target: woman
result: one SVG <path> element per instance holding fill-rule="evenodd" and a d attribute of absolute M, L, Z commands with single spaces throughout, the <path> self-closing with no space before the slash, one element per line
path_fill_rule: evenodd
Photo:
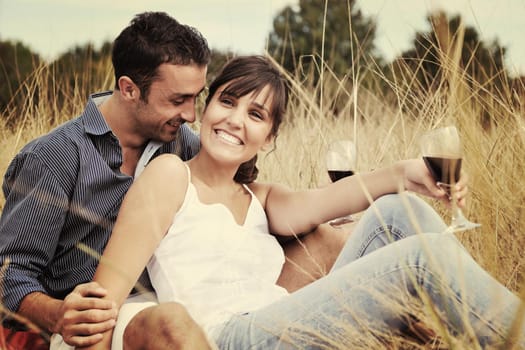
<path fill-rule="evenodd" d="M 281 185 L 252 182 L 244 185 L 244 175 L 251 177 L 249 167 L 258 151 L 270 145 L 276 135 L 287 105 L 288 89 L 285 80 L 271 63 L 263 57 L 249 56 L 231 60 L 210 87 L 201 127 L 201 151 L 186 164 L 174 155 L 161 156 L 152 161 L 127 194 L 113 232 L 94 279 L 109 290 L 107 298 L 121 305 L 146 264 L 160 303 L 177 301 L 183 305 L 220 349 L 320 348 L 329 346 L 338 324 L 382 332 L 399 331 L 405 324 L 406 312 L 398 311 L 380 300 L 379 294 L 405 294 L 430 300 L 452 332 L 463 332 L 472 326 L 474 336 L 484 345 L 500 342 L 510 327 L 520 300 L 480 268 L 450 234 L 442 234 L 446 226 L 436 213 L 421 200 L 409 195 L 388 195 L 402 189 L 438 198 L 446 198 L 446 194 L 436 186 L 421 159 L 399 161 L 392 166 L 344 179 L 322 188 L 295 192 Z M 308 231 L 320 224 L 334 218 L 364 210 L 369 206 L 368 196 L 377 201 L 364 214 L 328 275 L 292 294 L 275 284 L 285 260 L 282 249 L 270 233 L 285 235 Z M 460 203 L 464 203 L 466 188 L 460 181 L 458 189 Z M 490 291 L 490 295 L 479 293 L 480 284 Z M 423 232 L 436 232 L 416 236 L 417 227 Z M 497 313 L 488 307 L 498 303 Z"/>

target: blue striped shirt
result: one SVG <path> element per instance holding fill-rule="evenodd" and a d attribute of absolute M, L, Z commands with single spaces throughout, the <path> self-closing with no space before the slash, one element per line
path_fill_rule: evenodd
<path fill-rule="evenodd" d="M 4 178 L 3 189 L 6 200 L 0 221 L 0 262 L 6 265 L 1 273 L 4 305 L 11 311 L 17 311 L 21 301 L 28 293 L 42 292 L 62 300 L 76 285 L 92 280 L 97 264 L 97 257 L 85 250 L 79 249 L 79 244 L 101 254 L 108 240 L 124 196 L 133 182 L 133 178 L 120 172 L 122 161 L 121 147 L 96 106 L 96 99 L 108 97 L 111 92 L 92 95 L 81 115 L 26 145 L 16 156 L 9 165 Z M 182 125 L 176 141 L 164 145 L 155 153 L 175 153 L 185 160 L 190 158 L 198 151 L 199 141 L 197 136 L 188 126 Z"/>

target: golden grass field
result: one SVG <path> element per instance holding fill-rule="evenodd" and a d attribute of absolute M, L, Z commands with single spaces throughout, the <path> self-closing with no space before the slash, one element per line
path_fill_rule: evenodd
<path fill-rule="evenodd" d="M 525 96 L 513 96 L 510 91 L 507 99 L 482 96 L 468 88 L 460 69 L 444 64 L 443 69 L 447 71 L 448 85 L 433 91 L 415 91 L 418 87 L 398 81 L 388 81 L 394 92 L 393 96 L 385 96 L 361 88 L 359 79 L 350 79 L 355 84 L 344 84 L 327 74 L 318 86 L 308 88 L 294 80 L 294 92 L 286 120 L 275 143 L 275 149 L 259 158 L 260 177 L 262 181 L 282 182 L 294 188 L 306 188 L 325 184 L 329 182 L 324 163 L 324 153 L 329 142 L 336 139 L 350 138 L 354 140 L 358 149 L 358 172 L 363 172 L 389 164 L 399 159 L 420 157 L 419 139 L 423 132 L 439 126 L 455 124 L 460 132 L 464 147 L 464 170 L 469 176 L 469 196 L 465 214 L 472 220 L 482 224 L 482 228 L 457 235 L 480 265 L 504 285 L 515 292 L 524 295 L 525 199 Z M 53 99 L 51 92 L 36 105 L 28 103 L 13 110 L 7 110 L 0 117 L 0 172 L 3 174 L 10 160 L 25 143 L 80 113 L 89 93 L 112 88 L 110 63 L 100 67 L 101 76 L 99 86 L 83 86 L 81 72 L 76 79 L 80 84 L 65 95 L 69 98 L 62 104 Z M 394 339 L 391 348 L 435 349 L 439 348 L 470 349 L 477 346 L 463 339 L 453 340 L 445 336 L 446 341 L 423 345 Z M 54 79 L 47 79 L 55 73 L 45 66 L 38 68 L 19 94 L 30 96 Z M 382 348 L 380 344 L 366 337 L 354 342 L 351 348 Z M 336 94 L 346 102 L 335 117 L 328 107 Z M 479 121 L 481 105 L 488 109 L 489 123 L 482 127 Z M 430 201 L 448 221 L 448 211 L 439 203 Z M 419 105 L 417 109 L 405 108 L 408 97 Z M 5 120 L 16 120 L 16 128 L 10 129 L 3 124 Z M 348 343 L 341 339 L 339 349 L 348 348 Z M 62 86 L 56 83 L 49 91 L 58 91 Z M 323 101 L 312 97 L 319 92 Z M 0 200 L 0 211 L 4 203 L 3 196 Z M 356 334 L 349 331 L 349 335 L 358 339 Z"/>

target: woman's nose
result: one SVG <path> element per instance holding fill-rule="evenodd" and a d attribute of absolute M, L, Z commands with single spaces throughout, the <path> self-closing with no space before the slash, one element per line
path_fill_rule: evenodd
<path fill-rule="evenodd" d="M 228 123 L 235 126 L 239 127 L 242 125 L 243 117 L 243 112 L 239 109 L 238 108 L 232 110 L 228 117 Z"/>

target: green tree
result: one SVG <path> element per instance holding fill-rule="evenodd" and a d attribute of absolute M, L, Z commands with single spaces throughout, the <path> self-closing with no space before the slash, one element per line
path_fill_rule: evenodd
<path fill-rule="evenodd" d="M 78 45 L 68 50 L 62 54 L 51 64 L 56 75 L 64 86 L 61 87 L 71 91 L 78 90 L 88 93 L 107 88 L 112 87 L 112 71 L 110 63 L 112 43 L 106 42 L 98 49 L 94 47 L 90 42 L 83 45 Z"/>
<path fill-rule="evenodd" d="M 41 94 L 46 101 L 51 101 L 60 112 L 55 116 L 50 116 L 51 122 L 55 122 L 54 118 L 61 119 L 65 115 L 73 115 L 79 111 L 62 110 L 66 106 L 71 106 L 70 101 L 74 99 L 79 95 L 85 99 L 90 93 L 112 89 L 114 86 L 114 79 L 113 70 L 111 66 L 111 50 L 112 46 L 111 42 L 104 42 L 100 48 L 96 48 L 93 44 L 89 43 L 82 45 L 77 45 L 69 49 L 55 60 L 49 64 L 47 80 L 45 89 L 41 89 Z"/>
<path fill-rule="evenodd" d="M 51 124 L 61 121 L 64 115 L 70 116 L 79 111 L 70 110 L 72 103 L 67 103 L 79 96 L 87 97 L 90 92 L 113 88 L 113 77 L 110 62 L 111 43 L 106 43 L 99 49 L 95 49 L 92 44 L 77 46 L 67 51 L 54 61 L 49 63 L 40 60 L 38 55 L 32 54 L 30 50 L 21 44 L 4 43 L 0 50 L 1 56 L 1 78 L 6 77 L 6 84 L 0 84 L 0 103 L 3 103 L 3 116 L 8 127 L 16 127 L 22 118 L 29 120 L 36 113 L 46 112 L 48 120 Z"/>
<path fill-rule="evenodd" d="M 208 64 L 207 79 L 208 83 L 215 79 L 218 74 L 220 70 L 227 61 L 237 55 L 230 51 L 222 51 L 215 49 L 211 49 L 211 59 L 209 65 Z"/>
<path fill-rule="evenodd" d="M 40 64 L 41 61 L 38 55 L 34 53 L 26 46 L 20 42 L 4 41 L 0 41 L 0 112 L 4 110 L 13 99 L 15 95 L 22 85 Z"/>
<path fill-rule="evenodd" d="M 431 14 L 426 19 L 430 26 L 430 31 L 422 33 L 417 33 L 413 41 L 413 48 L 402 53 L 401 60 L 414 71 L 418 71 L 418 76 L 423 87 L 428 88 L 435 87 L 441 83 L 445 72 L 453 68 L 456 63 L 451 61 L 454 40 L 459 36 L 462 20 L 460 15 L 456 15 L 450 18 L 442 11 Z M 472 84 L 484 85 L 489 82 L 501 84 L 506 76 L 506 70 L 504 66 L 504 60 L 507 48 L 500 46 L 497 40 L 487 43 L 481 40 L 477 31 L 474 27 L 466 26 L 464 30 L 462 42 L 456 44 L 462 45 L 458 65 L 468 75 Z"/>
<path fill-rule="evenodd" d="M 354 63 L 358 65 L 366 63 L 369 55 L 373 53 L 376 28 L 375 22 L 371 19 L 367 19 L 357 7 L 355 0 L 300 0 L 297 6 L 288 6 L 276 15 L 273 21 L 273 29 L 268 38 L 268 52 L 290 72 L 295 72 L 298 67 L 308 70 L 318 71 L 322 58 L 338 77 L 348 73 Z"/>
<path fill-rule="evenodd" d="M 420 108 L 417 101 L 422 102 L 421 95 L 438 91 L 443 92 L 447 91 L 452 84 L 460 84 L 467 89 L 468 96 L 480 105 L 494 102 L 494 98 L 508 100 L 510 81 L 505 65 L 506 48 L 501 46 L 497 40 L 490 42 L 482 41 L 475 27 L 463 26 L 461 16 L 457 15 L 450 17 L 442 10 L 431 14 L 426 18 L 430 28 L 427 32 L 417 32 L 412 43 L 412 48 L 406 51 L 392 63 L 392 71 L 397 80 L 396 89 L 403 85 L 400 81 L 404 82 L 406 88 L 410 89 L 407 100 L 407 104 L 416 109 Z M 481 123 L 486 124 L 489 117 L 490 106 L 486 105 L 481 108 Z"/>

